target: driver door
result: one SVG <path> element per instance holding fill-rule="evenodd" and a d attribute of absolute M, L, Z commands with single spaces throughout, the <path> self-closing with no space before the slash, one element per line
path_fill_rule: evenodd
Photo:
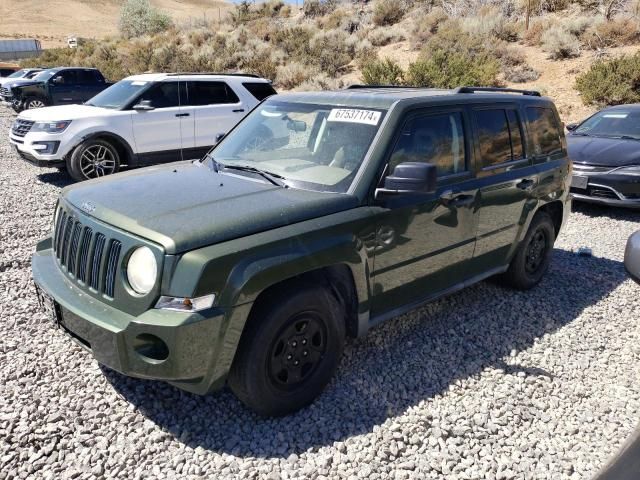
<path fill-rule="evenodd" d="M 140 96 L 134 103 L 132 114 L 132 126 L 138 157 L 139 164 L 155 164 L 181 160 L 182 138 L 182 120 L 189 112 L 183 112 L 180 102 L 180 81 L 166 81 L 157 83 L 144 92 Z M 136 110 L 134 105 L 143 102 L 148 102 L 149 110 Z"/>
<path fill-rule="evenodd" d="M 387 165 L 386 174 L 391 174 L 397 164 L 407 162 L 427 162 L 437 166 L 438 175 L 436 193 L 407 193 L 394 195 L 384 194 L 376 200 L 379 210 L 374 257 L 372 315 L 382 319 L 407 306 L 420 303 L 461 283 L 467 276 L 467 268 L 472 259 L 476 240 L 478 191 L 472 166 L 471 130 L 466 113 L 461 109 L 422 112 L 410 116 L 403 126 Z"/>
<path fill-rule="evenodd" d="M 72 104 L 76 102 L 78 84 L 77 73 L 75 70 L 62 70 L 49 80 L 49 85 L 51 97 L 54 105 L 68 104 Z"/>

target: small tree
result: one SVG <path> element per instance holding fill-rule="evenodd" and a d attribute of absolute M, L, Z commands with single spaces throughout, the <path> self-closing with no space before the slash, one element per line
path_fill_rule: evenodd
<path fill-rule="evenodd" d="M 170 17 L 159 10 L 151 6 L 149 0 L 126 0 L 122 7 L 120 14 L 119 27 L 122 36 L 126 38 L 132 38 L 141 36 L 147 34 L 152 34 L 164 31 L 171 27 L 173 23 Z"/>

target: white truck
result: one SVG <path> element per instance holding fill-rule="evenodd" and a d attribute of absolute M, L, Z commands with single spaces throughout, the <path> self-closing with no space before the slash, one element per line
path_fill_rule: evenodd
<path fill-rule="evenodd" d="M 215 143 L 264 98 L 276 93 L 269 81 L 253 75 L 241 74 L 144 74 L 128 77 L 113 85 L 81 105 L 64 105 L 23 111 L 16 119 L 10 132 L 10 140 L 21 157 L 33 164 L 44 167 L 65 168 L 76 181 L 105 176 L 116 172 L 123 166 L 135 167 L 182 160 L 201 158 Z"/>

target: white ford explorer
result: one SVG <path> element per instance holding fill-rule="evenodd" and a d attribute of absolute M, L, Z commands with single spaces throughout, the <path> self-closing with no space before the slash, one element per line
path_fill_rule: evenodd
<path fill-rule="evenodd" d="M 126 78 L 103 91 L 84 104 L 47 107 L 21 112 L 10 130 L 10 140 L 22 158 L 37 166 L 65 168 L 76 181 L 104 176 L 116 172 L 124 165 L 132 167 L 190 159 L 201 158 L 215 143 L 264 98 L 276 93 L 269 81 L 252 75 L 226 74 L 143 74 Z"/>

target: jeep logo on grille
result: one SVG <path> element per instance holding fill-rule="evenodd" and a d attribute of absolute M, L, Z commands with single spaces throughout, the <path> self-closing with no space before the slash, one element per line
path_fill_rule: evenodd
<path fill-rule="evenodd" d="M 94 212 L 96 207 L 95 206 L 93 203 L 86 201 L 82 203 L 80 207 L 84 212 L 89 213 L 89 214 Z"/>

